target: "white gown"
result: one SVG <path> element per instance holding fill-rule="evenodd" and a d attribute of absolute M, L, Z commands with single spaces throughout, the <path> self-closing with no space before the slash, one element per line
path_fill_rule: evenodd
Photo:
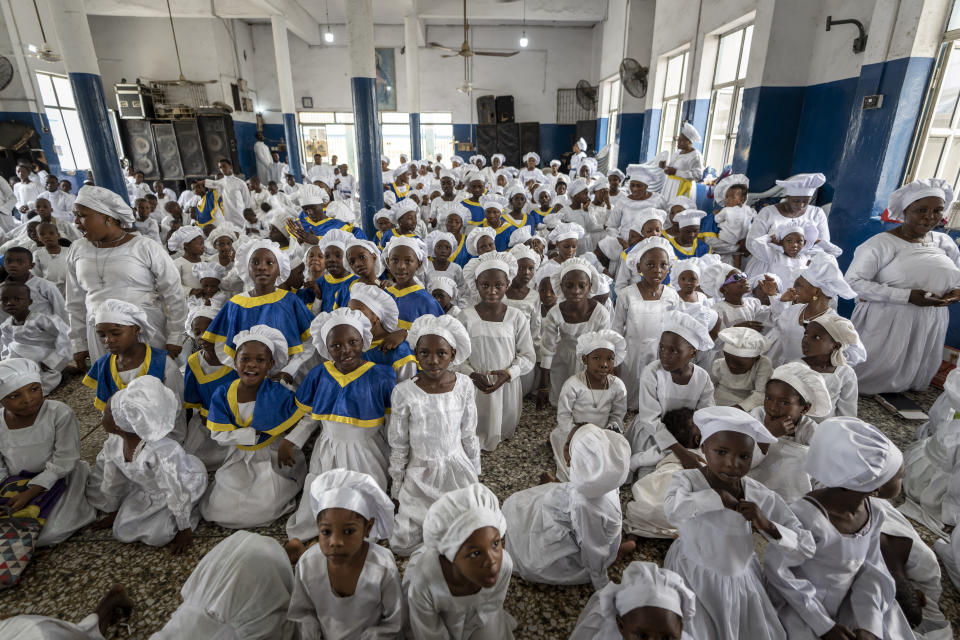
<path fill-rule="evenodd" d="M 677 170 L 674 176 L 665 176 L 664 182 L 661 193 L 668 202 L 678 195 L 683 184 L 680 180 L 689 180 L 695 182 L 701 181 L 704 168 L 703 155 L 694 148 L 690 152 L 682 153 L 678 150 L 673 152 L 666 165 Z M 696 201 L 695 186 L 691 185 L 690 191 L 684 195 Z"/>
<path fill-rule="evenodd" d="M 819 240 L 830 242 L 830 234 L 827 215 L 822 208 L 808 204 L 803 214 L 797 217 L 789 218 L 781 214 L 774 205 L 768 205 L 759 211 L 750 226 L 747 236 L 747 246 L 750 247 L 754 239 L 765 236 L 769 237 L 777 225 L 782 222 L 810 223 L 817 227 Z"/>
<path fill-rule="evenodd" d="M 589 498 L 580 493 L 571 482 L 542 484 L 513 494 L 504 501 L 501 510 L 507 522 L 506 548 L 510 549 L 514 562 L 514 572 L 526 580 L 536 583 L 570 585 L 591 583 L 597 589 L 609 582 L 607 571 L 615 560 L 621 540 L 622 516 L 618 491 L 612 491 L 598 498 Z"/>
<path fill-rule="evenodd" d="M 55 285 L 60 293 L 65 299 L 65 287 L 67 275 L 66 262 L 66 258 L 68 249 L 64 247 L 61 248 L 60 253 L 52 254 L 43 246 L 34 251 L 34 260 L 35 264 L 34 271 L 36 275 L 49 281 Z"/>
<path fill-rule="evenodd" d="M 828 416 L 815 419 L 819 422 L 827 417 L 838 416 L 856 417 L 858 409 L 858 380 L 853 367 L 846 364 L 835 367 L 833 373 L 820 373 L 830 395 L 832 410 Z"/>
<path fill-rule="evenodd" d="M 287 618 L 299 628 L 299 640 L 387 640 L 400 637 L 403 625 L 404 611 L 400 575 L 391 551 L 371 542 L 353 595 L 346 597 L 336 594 L 331 587 L 326 558 L 318 545 L 314 545 L 303 554 L 296 565 L 294 581 Z"/>
<path fill-rule="evenodd" d="M 669 522 L 664 511 L 664 499 L 673 474 L 684 469 L 676 455 L 671 451 L 666 454 L 653 471 L 641 477 L 631 486 L 632 499 L 625 507 L 623 528 L 625 533 L 648 538 L 673 539 L 677 537 L 677 530 Z M 701 456 L 700 450 L 691 450 Z"/>
<path fill-rule="evenodd" d="M 774 367 L 803 358 L 801 342 L 808 322 L 802 324 L 799 319 L 807 306 L 805 303 L 795 304 L 785 304 L 777 302 L 771 305 L 772 327 L 766 335 L 773 343 L 766 355 L 770 360 Z"/>
<path fill-rule="evenodd" d="M 749 477 L 781 496 L 788 504 L 799 499 L 812 489 L 811 479 L 804 469 L 810 444 L 818 423 L 807 416 L 803 416 L 798 423 L 793 436 L 782 436 L 772 443 L 764 455 L 756 445 Z M 765 421 L 765 407 L 758 406 L 748 413 L 761 422 Z"/>
<path fill-rule="evenodd" d="M 563 482 L 569 481 L 569 469 L 564 458 L 564 448 L 570 433 L 576 424 L 590 423 L 600 427 L 623 433 L 627 399 L 625 386 L 620 379 L 612 375 L 607 376 L 607 389 L 594 390 L 587 387 L 583 371 L 568 378 L 564 383 L 559 396 L 557 415 L 557 425 L 551 432 L 549 438 L 557 469 L 557 478 Z"/>
<path fill-rule="evenodd" d="M 179 274 L 165 247 L 141 236 L 137 236 L 116 248 L 98 249 L 85 239 L 78 240 L 70 247 L 67 257 L 67 309 L 74 352 L 89 351 L 91 362 L 106 353 L 96 335 L 92 320 L 95 309 L 107 299 L 115 298 L 139 305 L 146 313 L 149 326 L 146 334 L 152 347 L 162 349 L 167 344 L 181 344 L 187 310 L 181 287 Z"/>
<path fill-rule="evenodd" d="M 407 637 L 419 640 L 513 640 L 513 630 L 516 626 L 516 620 L 503 608 L 513 569 L 513 561 L 507 549 L 502 552 L 502 561 L 497 583 L 492 588 L 483 588 L 476 594 L 464 596 L 452 596 L 442 572 L 438 550 L 422 547 L 412 555 L 404 572 L 402 585 L 408 608 Z"/>
<path fill-rule="evenodd" d="M 183 640 L 187 638 L 218 640 L 293 640 L 296 636 L 295 625 L 286 620 L 294 578 L 288 557 L 282 546 L 275 539 L 245 531 L 238 531 L 219 543 L 203 557 L 181 589 L 182 603 L 160 631 L 150 636 L 150 640 Z"/>
<path fill-rule="evenodd" d="M 65 540 L 76 531 L 91 523 L 96 517 L 96 512 L 88 503 L 84 495 L 89 469 L 88 464 L 80 459 L 80 445 L 79 424 L 73 410 L 65 404 L 48 398 L 42 405 L 33 425 L 22 429 L 9 429 L 3 416 L 4 412 L 0 410 L 0 481 L 23 470 L 39 474 L 29 482 L 49 488 L 60 478 L 65 478 L 67 488 L 48 516 L 37 542 L 39 546 L 57 544 Z"/>
<path fill-rule="evenodd" d="M 904 514 L 920 522 L 941 537 L 947 537 L 944 526 L 960 524 L 960 420 L 953 419 L 952 417 L 939 422 L 932 434 L 910 445 L 904 452 L 904 463 L 903 492 L 907 501 L 899 508 Z M 947 394 L 942 394 L 938 400 L 948 398 Z"/>
<path fill-rule="evenodd" d="M 734 305 L 722 300 L 717 300 L 712 309 L 717 312 L 720 319 L 720 328 L 728 328 L 743 322 L 756 321 L 768 326 L 771 322 L 769 307 L 764 306 L 759 299 L 751 297 L 743 297 L 741 305 Z"/>
<path fill-rule="evenodd" d="M 183 292 L 184 299 L 188 297 L 191 290 L 201 288 L 201 281 L 193 274 L 193 267 L 195 263 L 189 261 L 182 256 L 175 259 L 174 263 L 178 270 Z"/>
<path fill-rule="evenodd" d="M 532 285 L 527 295 L 523 300 L 512 300 L 504 295 L 503 302 L 508 305 L 515 308 L 525 316 L 530 318 L 530 330 L 539 361 L 540 352 L 538 348 L 543 321 L 540 311 L 540 301 L 538 292 Z M 523 396 L 533 392 L 537 374 L 535 366 L 530 372 L 522 376 Z"/>
<path fill-rule="evenodd" d="M 48 314 L 41 314 L 31 311 L 22 325 L 14 325 L 12 317 L 8 317 L 0 326 L 0 359 L 23 357 L 46 366 L 47 370 L 41 370 L 40 375 L 44 395 L 48 395 L 60 384 L 63 370 L 72 360 L 72 347 L 69 337 L 69 327 L 59 316 Z"/>
<path fill-rule="evenodd" d="M 666 428 L 662 421 L 663 416 L 669 411 L 680 408 L 698 409 L 714 405 L 714 387 L 707 372 L 696 365 L 689 381 L 684 386 L 674 383 L 671 374 L 665 371 L 657 359 L 646 366 L 641 375 L 638 413 L 625 434 L 631 445 L 632 456 L 630 469 L 637 470 L 639 476 L 645 475 L 661 460 L 667 449 L 676 444 L 677 440 Z"/>
<path fill-rule="evenodd" d="M 710 486 L 701 470 L 683 470 L 675 473 L 668 488 L 664 506 L 667 518 L 679 531 L 679 537 L 670 547 L 663 566 L 680 574 L 696 595 L 696 610 L 690 634 L 698 640 L 723 640 L 737 638 L 759 640 L 787 638 L 765 589 L 759 560 L 755 554 L 752 527 L 740 514 L 724 507 L 719 496 Z M 776 526 L 781 538 L 777 541 L 762 533 L 768 544 L 766 554 L 775 548 L 796 565 L 813 555 L 815 546 L 813 538 L 781 498 L 758 482 L 746 476 L 743 481 L 745 500 L 756 503 L 768 520 Z"/>
<path fill-rule="evenodd" d="M 660 300 L 643 300 L 637 286 L 633 285 L 622 289 L 618 295 L 611 327 L 625 338 L 627 349 L 626 357 L 620 368 L 620 376 L 624 383 L 627 391 L 627 405 L 629 410 L 637 410 L 640 386 L 641 373 L 647 365 L 657 359 L 659 341 L 663 328 L 663 317 L 666 311 L 679 307 L 680 297 L 672 287 L 663 286 Z"/>
<path fill-rule="evenodd" d="M 590 316 L 585 322 L 569 323 L 564 319 L 558 302 L 548 312 L 542 323 L 541 340 L 540 366 L 550 371 L 550 401 L 553 406 L 557 406 L 561 390 L 567 379 L 574 375 L 583 368 L 582 361 L 576 354 L 577 339 L 585 333 L 598 331 L 610 328 L 610 316 L 603 304 L 596 304 Z"/>
<path fill-rule="evenodd" d="M 385 435 L 392 417 L 387 416 L 385 424 L 377 427 L 359 427 L 339 422 L 327 420 L 317 421 L 307 414 L 285 437 L 293 443 L 299 453 L 317 427 L 322 425 L 321 431 L 313 446 L 305 481 L 302 485 L 307 488 L 301 497 L 297 510 L 286 522 L 287 537 L 308 540 L 318 536 L 316 520 L 313 516 L 309 488 L 318 475 L 330 469 L 343 468 L 371 475 L 383 491 L 387 490 L 387 474 L 390 452 Z"/>
<path fill-rule="evenodd" d="M 124 458 L 123 441 L 118 435 L 109 435 L 97 459 L 103 461 L 103 480 L 102 489 L 109 502 L 105 511 L 117 513 L 113 528 L 114 537 L 121 542 L 139 541 L 152 546 L 163 546 L 170 542 L 180 530 L 197 527 L 200 517 L 197 506 L 207 487 L 207 475 L 203 464 L 195 457 L 185 453 L 180 445 L 166 437 L 153 442 L 142 442 L 134 452 L 134 459 L 128 463 Z"/>
<path fill-rule="evenodd" d="M 885 640 L 910 640 L 915 637 L 895 600 L 895 586 L 882 557 L 880 547 L 880 530 L 885 515 L 870 500 L 869 519 L 861 530 L 853 534 L 840 534 L 819 505 L 806 498 L 789 505 L 802 527 L 812 533 L 815 551 L 806 558 L 784 553 L 776 546 L 767 547 L 764 564 L 766 579 L 779 616 L 790 640 L 816 640 L 839 622 L 853 629 L 862 628 Z"/>
<path fill-rule="evenodd" d="M 278 462 L 279 438 L 267 446 L 256 450 L 242 450 L 233 445 L 255 445 L 258 434 L 253 428 L 242 428 L 231 431 L 211 432 L 213 438 L 229 449 L 226 459 L 215 475 L 200 505 L 200 512 L 204 520 L 218 524 L 223 527 L 236 529 L 267 526 L 284 514 L 293 510 L 296 505 L 295 499 L 303 485 L 306 464 L 301 451 L 294 449 L 295 465 L 282 468 Z M 240 418 L 246 420 L 252 417 L 254 402 L 238 404 Z"/>
<path fill-rule="evenodd" d="M 222 209 L 225 219 L 238 227 L 243 228 L 245 221 L 242 214 L 244 209 L 253 207 L 253 202 L 247 184 L 235 175 L 230 175 L 218 180 L 205 180 L 205 186 L 209 189 L 215 189 L 222 200 Z"/>
<path fill-rule="evenodd" d="M 536 358 L 530 333 L 530 322 L 517 309 L 507 306 L 503 321 L 497 322 L 482 320 L 474 307 L 465 308 L 458 318 L 462 322 L 471 338 L 472 352 L 469 358 L 460 365 L 461 371 L 468 375 L 475 372 L 486 374 L 495 370 L 507 370 L 511 379 L 490 395 L 479 391 L 476 395 L 478 418 L 477 432 L 482 450 L 493 451 L 501 441 L 512 438 L 520 417 L 522 401 L 522 376 L 533 369 Z"/>
<path fill-rule="evenodd" d="M 29 310 L 34 313 L 56 315 L 66 321 L 68 317 L 64 298 L 57 287 L 51 282 L 45 279 L 31 274 L 25 283 L 30 290 L 32 301 Z M 8 318 L 8 314 L 0 309 L 0 323 Z"/>
<path fill-rule="evenodd" d="M 910 243 L 890 233 L 879 233 L 857 247 L 845 277 L 859 297 L 851 319 L 867 351 L 867 360 L 856 367 L 861 394 L 868 395 L 886 392 L 901 392 L 909 389 L 924 390 L 939 368 L 949 319 L 949 309 L 944 307 L 921 307 L 907 303 L 911 289 L 922 289 L 940 295 L 960 286 L 960 252 L 955 242 L 946 234 L 931 232 L 922 243 Z"/>
<path fill-rule="evenodd" d="M 78 623 L 71 623 L 51 617 L 34 615 L 19 615 L 0 621 L 0 637 L 21 640 L 105 640 L 99 629 L 99 617 L 95 614 L 90 614 Z"/>
<path fill-rule="evenodd" d="M 623 636 L 617 627 L 616 618 L 609 615 L 600 608 L 600 594 L 603 590 L 594 593 L 587 602 L 579 616 L 569 640 L 622 640 Z M 679 640 L 693 640 L 685 629 Z M 618 586 L 611 584 L 603 588 L 605 589 Z"/>
<path fill-rule="evenodd" d="M 390 542 L 392 551 L 401 556 L 408 556 L 422 544 L 422 525 L 428 508 L 445 493 L 475 484 L 481 471 L 479 440 L 476 434 L 477 416 L 475 387 L 467 376 L 458 373 L 455 386 L 449 393 L 431 394 L 424 391 L 411 379 L 397 385 L 392 393 L 388 438 L 390 449 L 389 475 L 392 481 L 391 496 L 400 502 Z"/>
<path fill-rule="evenodd" d="M 732 374 L 722 356 L 714 360 L 711 370 L 711 379 L 715 387 L 714 398 L 717 406 L 728 406 L 739 405 L 743 410 L 748 412 L 757 407 L 763 405 L 766 385 L 772 375 L 773 369 L 771 362 L 766 356 L 761 356 L 748 372 L 741 374 Z"/>

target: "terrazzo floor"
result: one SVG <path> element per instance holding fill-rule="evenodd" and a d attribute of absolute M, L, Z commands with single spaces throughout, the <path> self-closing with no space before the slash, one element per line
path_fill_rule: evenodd
<path fill-rule="evenodd" d="M 18 614 L 40 614 L 77 622 L 92 611 L 111 584 L 122 583 L 137 606 L 127 626 L 113 626 L 107 638 L 146 638 L 161 627 L 180 602 L 179 590 L 202 556 L 232 531 L 202 522 L 196 531 L 193 548 L 183 557 L 172 557 L 168 550 L 139 544 L 122 544 L 113 540 L 108 531 L 81 531 L 60 546 L 39 550 L 17 587 L 0 593 L 0 618 Z M 552 469 L 552 457 L 547 437 L 554 425 L 555 411 L 537 411 L 532 402 L 526 402 L 516 437 L 482 458 L 483 473 L 480 479 L 503 500 L 516 491 L 537 485 L 540 472 Z M 593 591 L 591 586 L 561 587 L 532 584 L 514 576 L 505 605 L 518 621 L 517 639 L 560 639 L 569 637 L 578 616 Z M 83 459 L 92 464 L 106 436 L 98 424 L 99 414 L 92 405 L 92 393 L 75 379 L 55 391 L 51 397 L 69 404 L 77 412 L 81 425 Z M 860 398 L 859 417 L 882 428 L 902 449 L 912 442 L 915 425 L 892 417 L 872 399 Z M 960 596 L 944 574 L 941 607 L 960 636 Z M 662 563 L 670 541 L 644 540 L 633 558 Z M 282 520 L 272 526 L 254 530 L 285 543 L 286 539 Z M 912 397 L 927 409 L 939 392 L 932 390 Z M 935 537 L 920 525 L 916 526 L 925 542 L 931 545 Z M 612 566 L 610 576 L 619 582 L 623 565 Z M 630 497 L 629 486 L 620 492 L 623 505 Z M 402 572 L 406 562 L 399 562 Z"/>

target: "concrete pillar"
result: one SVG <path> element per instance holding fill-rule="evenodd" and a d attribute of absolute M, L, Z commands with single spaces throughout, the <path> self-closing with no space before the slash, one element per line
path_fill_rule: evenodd
<path fill-rule="evenodd" d="M 421 160 L 420 102 L 419 57 L 419 20 L 414 16 L 406 16 L 404 20 L 404 35 L 407 95 L 407 110 L 409 114 L 411 147 L 411 159 Z"/>
<path fill-rule="evenodd" d="M 282 114 L 287 150 L 287 163 L 292 174 L 298 183 L 302 181 L 301 161 L 299 147 L 299 139 L 296 120 L 296 106 L 293 89 L 292 70 L 290 59 L 287 26 L 283 16 L 273 15 L 271 20 Z"/>
<path fill-rule="evenodd" d="M 383 204 L 383 194 L 380 165 L 380 128 L 378 118 L 376 91 L 376 71 L 372 9 L 372 0 L 352 0 L 345 3 L 350 64 L 351 86 L 354 114 L 354 123 L 357 148 L 358 176 L 363 227 L 366 234 L 371 237 L 376 233 L 373 216 Z"/>
<path fill-rule="evenodd" d="M 82 0 L 50 0 L 51 15 L 55 34 L 73 92 L 78 114 L 92 169 L 95 183 L 111 190 L 128 199 L 125 180 L 122 173 L 109 120 L 100 72 L 90 30 Z"/>

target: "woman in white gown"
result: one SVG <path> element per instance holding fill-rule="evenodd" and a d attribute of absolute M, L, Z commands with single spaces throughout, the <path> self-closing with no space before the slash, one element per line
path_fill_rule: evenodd
<path fill-rule="evenodd" d="M 948 306 L 960 301 L 960 252 L 955 241 L 946 234 L 934 231 L 953 199 L 953 190 L 943 179 L 917 179 L 892 193 L 888 205 L 889 218 L 902 222 L 900 226 L 872 237 L 858 247 L 845 277 L 859 298 L 851 318 L 866 348 L 868 359 L 856 368 L 861 393 L 865 395 L 926 389 L 939 368 L 949 319 Z"/>
<path fill-rule="evenodd" d="M 615 561 L 621 540 L 622 515 L 618 489 L 626 480 L 629 473 L 630 447 L 623 435 L 591 424 L 586 424 L 574 429 L 568 439 L 569 447 L 570 482 L 544 484 L 515 493 L 505 500 L 502 508 L 510 531 L 508 542 L 514 561 L 514 571 L 521 577 L 532 582 L 551 584 L 583 584 L 589 582 L 596 588 L 601 588 L 609 581 L 607 570 Z"/>
<path fill-rule="evenodd" d="M 88 356 L 92 363 L 106 352 L 97 337 L 92 319 L 94 310 L 106 299 L 119 299 L 138 305 L 145 311 L 150 326 L 144 333 L 152 337 L 151 347 L 166 350 L 173 359 L 179 355 L 183 338 L 182 331 L 187 311 L 177 268 L 164 247 L 148 238 L 126 231 L 133 225 L 134 213 L 120 196 L 102 187 L 85 185 L 79 192 L 74 207 L 77 225 L 84 237 L 73 243 L 67 254 L 66 302 L 75 359 L 82 366 Z"/>
<path fill-rule="evenodd" d="M 812 173 L 808 174 L 799 174 L 787 180 L 778 180 L 775 184 L 785 189 L 785 198 L 781 202 L 764 207 L 755 217 L 749 228 L 745 246 L 750 247 L 756 239 L 771 235 L 774 228 L 780 223 L 791 221 L 801 224 L 809 223 L 816 227 L 818 238 L 823 241 L 830 242 L 830 234 L 826 214 L 823 209 L 810 203 L 818 188 L 824 184 L 827 178 L 821 173 Z"/>
<path fill-rule="evenodd" d="M 702 181 L 704 167 L 702 154 L 692 146 L 702 141 L 701 137 L 693 125 L 687 122 L 681 126 L 681 131 L 677 137 L 677 150 L 670 156 L 669 160 L 659 163 L 666 176 L 661 192 L 665 199 L 669 201 L 676 196 L 685 196 L 695 200 L 696 196 L 694 183 Z"/>

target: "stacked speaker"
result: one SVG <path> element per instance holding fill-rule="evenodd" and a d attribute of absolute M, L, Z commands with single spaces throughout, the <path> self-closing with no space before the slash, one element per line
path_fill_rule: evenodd
<path fill-rule="evenodd" d="M 172 121 L 155 121 L 132 119 L 120 119 L 119 123 L 124 150 L 135 171 L 143 171 L 146 181 L 161 180 L 170 181 L 200 178 L 217 172 L 217 162 L 223 158 L 231 160 L 236 167 L 238 163 L 238 151 L 232 119 L 229 115 L 202 115 L 197 118 Z"/>
<path fill-rule="evenodd" d="M 478 126 L 477 131 L 477 152 L 489 158 L 496 153 L 504 154 L 507 165 L 520 166 L 524 154 L 531 151 L 539 152 L 539 122 L 515 123 L 513 96 L 498 96 L 486 95 L 477 97 Z"/>

